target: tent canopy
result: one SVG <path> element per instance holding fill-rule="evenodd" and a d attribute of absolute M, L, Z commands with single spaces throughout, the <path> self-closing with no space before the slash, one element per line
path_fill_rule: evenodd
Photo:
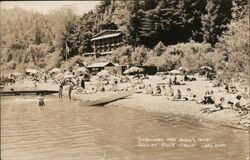
<path fill-rule="evenodd" d="M 189 69 L 185 67 L 182 67 L 178 68 L 178 70 L 184 72 L 188 72 L 189 70 Z"/>
<path fill-rule="evenodd" d="M 175 75 L 180 74 L 182 73 L 178 70 L 172 70 L 168 72 L 171 74 L 177 74 Z"/>
<path fill-rule="evenodd" d="M 145 70 L 143 68 L 135 67 L 136 66 L 129 68 L 129 69 L 124 71 L 123 73 L 126 74 L 138 72 L 142 72 Z"/>
<path fill-rule="evenodd" d="M 214 70 L 210 67 L 208 66 L 202 66 L 201 69 L 208 70 L 212 70 L 210 71 Z"/>

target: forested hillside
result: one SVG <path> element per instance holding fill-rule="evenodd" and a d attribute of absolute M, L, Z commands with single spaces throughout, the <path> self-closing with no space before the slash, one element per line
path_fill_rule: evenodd
<path fill-rule="evenodd" d="M 235 71 L 246 74 L 247 70 L 243 68 L 248 65 L 238 66 L 243 64 L 247 64 L 247 61 L 241 62 L 236 60 L 246 56 L 244 60 L 248 60 L 248 30 L 249 26 L 248 17 L 248 2 L 244 0 L 174 0 L 158 0 L 126 1 L 102 0 L 99 6 L 96 6 L 95 10 L 89 12 L 81 16 L 74 15 L 72 9 L 66 8 L 50 12 L 46 15 L 24 10 L 18 8 L 12 9 L 1 9 L 1 62 L 2 70 L 6 71 L 13 70 L 21 71 L 26 67 L 50 69 L 61 66 L 65 61 L 66 43 L 69 49 L 68 58 L 93 51 L 90 40 L 93 35 L 105 29 L 118 29 L 124 33 L 127 45 L 118 49 L 109 59 L 122 64 L 141 65 L 152 65 L 156 66 L 161 70 L 166 70 L 173 69 L 179 66 L 185 66 L 195 70 L 202 65 L 209 65 L 213 67 L 217 67 L 222 70 L 228 69 L 232 65 L 237 65 Z M 231 72 L 234 72 L 235 67 L 231 67 Z M 91 61 L 82 57 L 81 60 Z"/>

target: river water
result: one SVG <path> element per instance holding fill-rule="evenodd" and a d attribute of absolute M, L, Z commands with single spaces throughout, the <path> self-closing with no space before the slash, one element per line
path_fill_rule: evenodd
<path fill-rule="evenodd" d="M 213 123 L 208 123 L 187 117 L 183 117 L 167 114 L 152 113 L 121 107 L 93 107 L 81 106 L 78 101 L 70 101 L 66 99 L 60 100 L 55 97 L 46 96 L 46 107 L 38 107 L 36 97 L 3 97 L 1 100 L 1 156 L 2 160 L 105 160 L 189 160 L 246 160 L 249 153 L 249 139 L 247 131 L 218 125 Z"/>

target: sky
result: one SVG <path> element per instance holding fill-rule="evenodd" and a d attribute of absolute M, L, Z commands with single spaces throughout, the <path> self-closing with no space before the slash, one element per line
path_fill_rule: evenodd
<path fill-rule="evenodd" d="M 61 8 L 66 6 L 67 7 L 72 7 L 75 13 L 76 14 L 81 15 L 95 8 L 96 5 L 100 3 L 100 1 L 1 1 L 1 8 L 7 8 L 5 9 L 17 7 L 22 8 L 27 10 L 31 10 L 46 14 L 47 13 L 52 10 Z"/>

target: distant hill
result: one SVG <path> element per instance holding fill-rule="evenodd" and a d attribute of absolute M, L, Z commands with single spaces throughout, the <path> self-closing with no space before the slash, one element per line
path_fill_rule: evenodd
<path fill-rule="evenodd" d="M 125 34 L 125 39 L 129 45 L 134 47 L 141 46 L 151 49 L 161 41 L 165 46 L 188 42 L 192 40 L 199 43 L 204 41 L 214 46 L 218 42 L 218 38 L 222 33 L 228 29 L 227 26 L 235 14 L 243 8 L 248 5 L 244 0 L 235 0 L 231 1 L 225 0 L 220 0 L 216 1 L 210 0 L 202 0 L 198 1 L 186 0 L 181 0 L 177 1 L 167 0 L 151 1 L 153 0 L 133 1 L 102 0 L 100 4 L 93 10 L 81 16 L 74 15 L 71 9 L 65 8 L 57 10 L 45 15 L 25 10 L 18 8 L 1 10 L 1 66 L 3 71 L 7 71 L 14 70 L 21 71 L 25 68 L 41 68 L 50 69 L 54 67 L 59 67 L 64 63 L 66 51 L 66 43 L 69 49 L 68 58 L 88 52 L 93 52 L 90 39 L 93 35 L 105 29 L 117 29 L 121 31 Z"/>

